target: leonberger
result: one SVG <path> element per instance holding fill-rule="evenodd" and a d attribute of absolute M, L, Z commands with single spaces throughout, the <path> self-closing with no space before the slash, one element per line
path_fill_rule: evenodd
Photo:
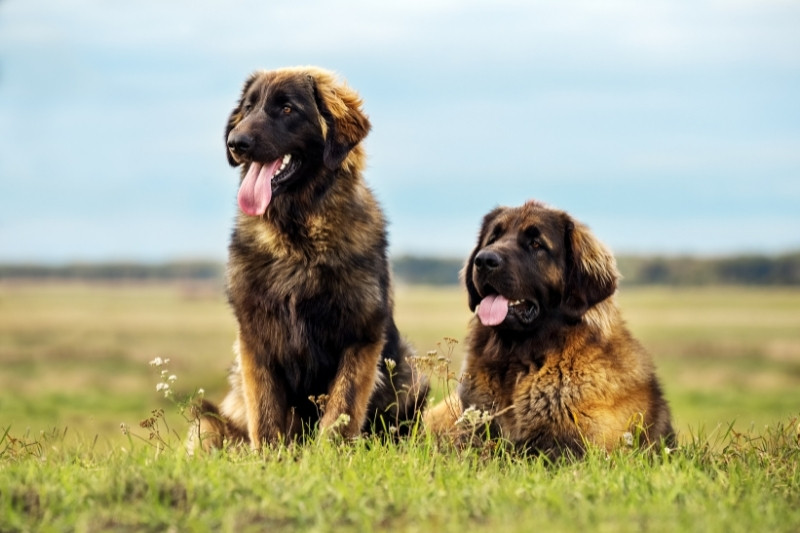
<path fill-rule="evenodd" d="M 314 67 L 296 67 L 255 73 L 246 80 L 239 101 L 229 117 L 225 134 L 227 158 L 232 167 L 242 166 L 238 197 L 239 212 L 230 242 L 227 272 L 227 295 L 239 324 L 235 362 L 229 376 L 231 391 L 218 407 L 206 401 L 200 405 L 196 436 L 205 448 L 222 446 L 224 440 L 248 442 L 254 448 L 296 438 L 316 429 L 350 439 L 369 430 L 403 432 L 426 402 L 427 384 L 410 366 L 411 348 L 401 337 L 393 319 L 393 300 L 387 251 L 386 221 L 378 204 L 362 177 L 366 156 L 361 142 L 371 128 L 359 95 L 331 72 Z"/>
<path fill-rule="evenodd" d="M 620 444 L 676 444 L 669 409 L 656 376 L 651 355 L 632 337 L 621 316 L 614 297 L 619 276 L 613 256 L 586 227 L 566 213 L 531 200 L 520 207 L 500 207 L 485 215 L 477 243 L 462 272 L 470 307 L 475 313 L 470 323 L 463 374 L 454 394 L 426 413 L 426 424 L 434 432 L 463 439 L 473 423 L 484 424 L 489 434 L 503 437 L 518 447 L 553 457 L 568 455 L 581 457 L 589 445 L 610 449 Z"/>

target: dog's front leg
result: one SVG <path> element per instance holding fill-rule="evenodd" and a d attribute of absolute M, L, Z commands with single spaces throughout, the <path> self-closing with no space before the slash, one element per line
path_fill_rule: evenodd
<path fill-rule="evenodd" d="M 241 336 L 239 343 L 242 383 L 246 408 L 248 434 L 251 446 L 255 450 L 259 450 L 264 443 L 269 444 L 277 443 L 280 439 L 286 437 L 286 397 L 283 386 L 269 370 L 264 362 L 257 357 Z"/>
<path fill-rule="evenodd" d="M 323 416 L 320 422 L 320 428 L 324 432 L 330 429 L 348 439 L 358 435 L 366 419 L 368 403 L 374 388 L 377 371 L 377 365 L 383 349 L 384 341 L 359 347 L 352 347 L 345 350 L 336 374 L 329 390 L 329 395 Z M 340 420 L 340 415 L 347 415 L 347 420 Z"/>

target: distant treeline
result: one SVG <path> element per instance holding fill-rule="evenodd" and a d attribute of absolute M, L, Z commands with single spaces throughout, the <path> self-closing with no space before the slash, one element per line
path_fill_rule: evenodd
<path fill-rule="evenodd" d="M 713 258 L 683 257 L 657 257 L 623 256 L 618 258 L 618 267 L 623 277 L 623 283 L 630 285 L 640 284 L 657 285 L 746 285 L 773 286 L 800 285 L 800 252 L 774 256 L 748 255 Z"/>
<path fill-rule="evenodd" d="M 800 285 L 800 252 L 773 256 L 749 255 L 708 258 L 693 257 L 621 256 L 617 258 L 623 285 L 665 285 L 684 286 L 719 285 L 740 285 L 779 286 Z M 463 260 L 414 257 L 405 256 L 394 259 L 393 264 L 396 279 L 410 283 L 443 284 L 459 284 L 459 272 L 463 266 Z"/>
<path fill-rule="evenodd" d="M 635 256 L 621 256 L 617 259 L 624 285 L 742 285 L 779 286 L 800 285 L 800 252 L 774 256 L 746 255 L 714 258 Z M 98 264 L 74 264 L 55 266 L 28 264 L 16 264 L 0 265 L 0 280 L 144 281 L 201 280 L 221 281 L 224 275 L 224 264 L 211 261 L 187 261 L 158 264 L 118 263 Z M 459 272 L 463 266 L 463 259 L 432 258 L 409 256 L 400 256 L 392 261 L 396 282 L 414 284 L 451 285 L 459 283 Z"/>
<path fill-rule="evenodd" d="M 0 280 L 20 279 L 29 280 L 119 281 L 159 281 L 182 280 L 217 280 L 222 278 L 224 271 L 224 264 L 212 261 L 188 261 L 157 264 L 127 263 L 80 263 L 54 266 L 35 264 L 16 264 L 0 265 Z"/>
<path fill-rule="evenodd" d="M 433 258 L 410 256 L 401 256 L 393 259 L 392 264 L 394 276 L 397 281 L 412 284 L 446 285 L 459 284 L 459 272 L 465 261 L 461 259 Z"/>

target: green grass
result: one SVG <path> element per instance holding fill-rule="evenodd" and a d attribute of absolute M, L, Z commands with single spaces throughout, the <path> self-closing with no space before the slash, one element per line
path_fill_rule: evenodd
<path fill-rule="evenodd" d="M 158 371 L 146 363 L 156 357 L 170 358 L 169 371 L 177 375 L 176 392 L 187 395 L 201 386 L 212 400 L 222 398 L 236 327 L 220 287 L 182 284 L 82 285 L 78 284 L 0 285 L 0 531 L 124 530 L 229 531 L 297 530 L 302 531 L 530 531 L 800 531 L 800 289 L 705 288 L 701 289 L 623 288 L 618 299 L 631 329 L 654 355 L 680 437 L 680 448 L 667 455 L 620 450 L 610 456 L 596 451 L 580 462 L 551 465 L 538 458 L 517 457 L 492 448 L 459 450 L 440 447 L 423 435 L 393 445 L 366 440 L 345 444 L 323 441 L 268 450 L 263 456 L 233 452 L 189 459 L 181 448 L 187 422 L 156 389 Z M 402 332 L 422 353 L 442 347 L 444 337 L 463 339 L 470 315 L 460 288 L 404 287 L 396 289 L 396 319 Z M 153 439 L 138 423 L 159 407 L 165 410 Z M 453 350 L 451 368 L 458 370 L 464 347 L 459 343 Z M 131 428 L 126 436 L 120 430 L 121 422 Z"/>
<path fill-rule="evenodd" d="M 800 413 L 800 290 L 792 288 L 739 288 L 622 289 L 619 301 L 631 329 L 654 355 L 679 429 L 683 431 L 714 428 L 733 422 L 739 430 L 771 424 Z"/>
<path fill-rule="evenodd" d="M 423 435 L 392 445 L 368 439 L 349 444 L 318 440 L 299 446 L 275 446 L 262 455 L 229 451 L 206 457 L 186 457 L 177 438 L 166 440 L 174 449 L 150 446 L 133 439 L 110 450 L 96 451 L 91 442 L 66 447 L 60 435 L 40 436 L 34 445 L 0 439 L 0 530 L 99 531 L 111 530 L 242 531 L 286 530 L 309 531 L 605 531 L 614 532 L 637 531 L 796 531 L 800 521 L 800 438 L 794 425 L 785 424 L 755 437 L 728 432 L 710 445 L 709 439 L 697 438 L 667 455 L 621 450 L 609 455 L 593 450 L 583 461 L 549 464 L 541 458 L 520 457 L 490 448 L 459 450 L 438 447 Z"/>

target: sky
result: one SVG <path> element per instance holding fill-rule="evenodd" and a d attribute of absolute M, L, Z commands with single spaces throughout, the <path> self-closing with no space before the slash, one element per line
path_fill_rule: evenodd
<path fill-rule="evenodd" d="M 0 0 L 0 262 L 162 261 L 224 258 L 235 215 L 239 172 L 226 164 L 223 129 L 244 80 L 254 70 L 309 63 L 337 71 L 363 97 L 373 128 L 364 143 L 369 157 L 365 178 L 388 215 L 390 253 L 465 258 L 473 246 L 482 216 L 496 205 L 518 205 L 533 197 L 572 213 L 618 254 L 771 254 L 800 249 L 800 2 L 785 0 L 609 0 L 470 0 L 218 1 Z"/>

